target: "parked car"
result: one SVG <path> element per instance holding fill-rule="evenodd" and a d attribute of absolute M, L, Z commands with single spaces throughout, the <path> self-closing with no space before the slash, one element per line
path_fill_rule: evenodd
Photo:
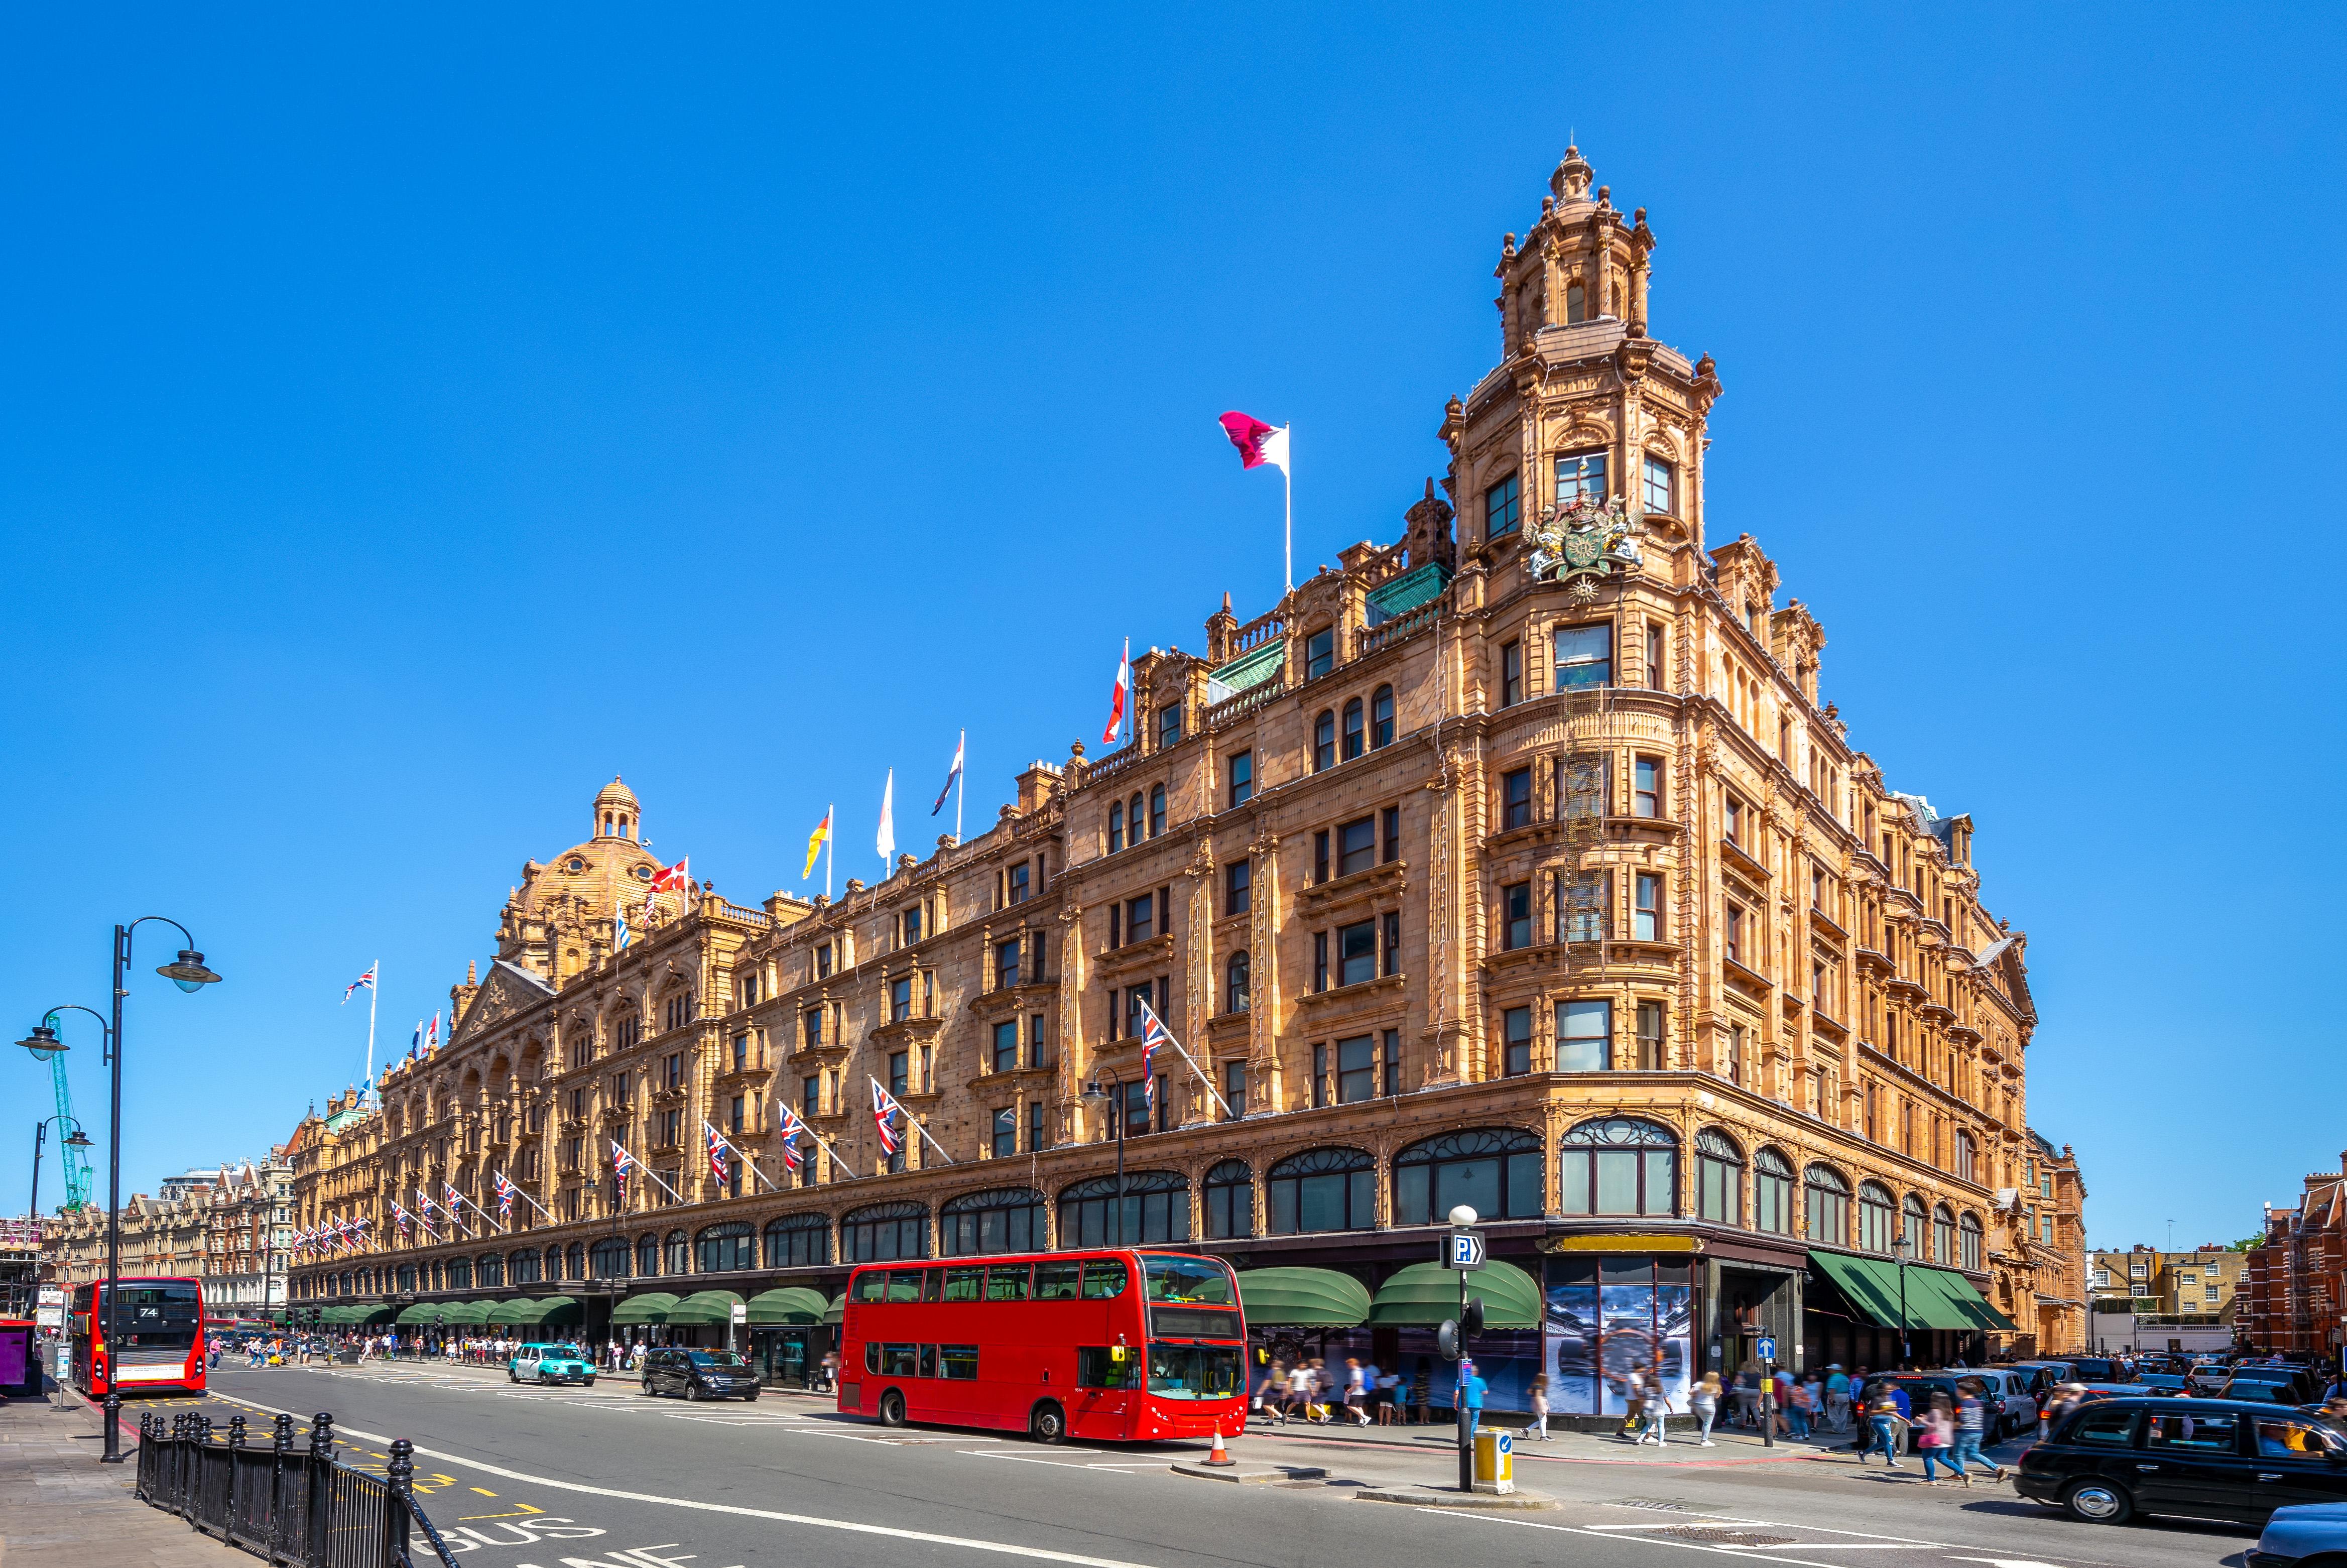
<path fill-rule="evenodd" d="M 2137 1388 L 2148 1394 L 2175 1394 L 2187 1388 L 2187 1378 L 2168 1372 L 2141 1373 L 2129 1387 Z"/>
<path fill-rule="evenodd" d="M 2339 1568 L 2347 1563 L 2347 1503 L 2289 1505 L 2277 1510 L 2268 1521 L 2257 1546 L 2243 1555 L 2244 1568 Z"/>
<path fill-rule="evenodd" d="M 2071 1359 L 2068 1380 L 2088 1383 L 2123 1384 L 2132 1380 L 2126 1368 L 2117 1359 L 2100 1358 L 2086 1358 Z"/>
<path fill-rule="evenodd" d="M 2086 1401 L 2062 1419 L 2047 1440 L 2024 1452 L 2016 1477 L 2016 1491 L 2023 1497 L 2059 1507 L 2078 1522 L 2117 1524 L 2137 1514 L 2177 1514 L 2261 1525 L 2277 1508 L 2305 1504 L 2347 1502 L 2347 1436 L 2307 1412 L 2248 1402 L 2116 1396 Z"/>
<path fill-rule="evenodd" d="M 542 1384 L 574 1382 L 591 1388 L 597 1376 L 594 1364 L 575 1346 L 540 1343 L 526 1343 L 518 1348 L 508 1365 L 509 1380 L 518 1383 L 526 1380 Z"/>
<path fill-rule="evenodd" d="M 759 1397 L 760 1386 L 754 1369 L 737 1352 L 664 1347 L 649 1352 L 642 1365 L 641 1388 L 647 1397 L 673 1392 L 690 1400 L 736 1397 L 753 1401 Z"/>
<path fill-rule="evenodd" d="M 2065 1361 L 2053 1360 L 2033 1360 L 2014 1363 L 2009 1369 L 2018 1373 L 2029 1379 L 2032 1392 L 2041 1396 L 2058 1384 L 2072 1380 L 2071 1364 Z"/>
<path fill-rule="evenodd" d="M 2232 1369 L 2222 1362 L 2210 1361 L 2195 1366 L 2187 1376 L 2188 1382 L 2196 1393 L 2216 1394 L 2221 1390 L 2232 1376 Z"/>

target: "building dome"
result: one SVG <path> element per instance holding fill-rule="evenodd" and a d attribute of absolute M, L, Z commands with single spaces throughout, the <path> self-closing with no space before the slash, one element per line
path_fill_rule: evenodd
<path fill-rule="evenodd" d="M 620 776 L 615 774 L 614 780 L 599 793 L 594 801 L 592 837 L 639 838 L 639 804 L 636 796 L 624 784 Z"/>

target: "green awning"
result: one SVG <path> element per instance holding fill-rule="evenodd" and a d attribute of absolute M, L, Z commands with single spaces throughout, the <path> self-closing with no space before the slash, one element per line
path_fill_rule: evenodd
<path fill-rule="evenodd" d="M 554 1296 L 539 1299 L 519 1298 L 504 1308 L 502 1321 L 515 1327 L 554 1327 L 577 1325 L 584 1316 L 579 1302 L 567 1296 Z"/>
<path fill-rule="evenodd" d="M 846 1296 L 845 1290 L 833 1298 L 824 1315 L 823 1323 L 828 1326 L 844 1326 Z"/>
<path fill-rule="evenodd" d="M 724 1327 L 732 1322 L 732 1307 L 742 1303 L 742 1297 L 729 1290 L 712 1289 L 694 1293 L 678 1301 L 667 1309 L 662 1321 L 671 1327 Z"/>
<path fill-rule="evenodd" d="M 486 1304 L 478 1301 L 443 1304 L 439 1319 L 440 1324 L 445 1327 L 479 1326 L 486 1321 L 481 1315 Z"/>
<path fill-rule="evenodd" d="M 1236 1277 L 1245 1320 L 1249 1326 L 1319 1328 L 1353 1327 L 1366 1322 L 1371 1307 L 1368 1288 L 1350 1275 L 1322 1268 L 1287 1266 L 1241 1271 Z"/>
<path fill-rule="evenodd" d="M 1889 1328 L 2011 1331 L 2012 1324 L 1985 1302 L 1960 1273 L 1929 1265 L 1904 1266 L 1904 1321 L 1901 1317 L 1902 1266 L 1893 1259 L 1863 1258 L 1815 1250 L 1809 1253 L 1809 1261 L 1831 1280 L 1856 1310 L 1878 1326 Z"/>
<path fill-rule="evenodd" d="M 817 1291 L 801 1286 L 773 1288 L 748 1299 L 748 1323 L 753 1326 L 812 1326 L 822 1322 L 829 1303 Z"/>
<path fill-rule="evenodd" d="M 1459 1274 L 1435 1261 L 1409 1266 L 1389 1278 L 1377 1293 L 1368 1318 L 1372 1325 L 1430 1325 L 1459 1317 L 1460 1291 Z M 1482 1269 L 1468 1271 L 1467 1293 L 1483 1301 L 1485 1327 L 1492 1329 L 1539 1329 L 1543 1324 L 1543 1296 L 1538 1282 L 1520 1266 L 1491 1258 Z"/>
<path fill-rule="evenodd" d="M 345 1309 L 346 1316 L 341 1321 L 351 1326 L 375 1325 L 392 1321 L 395 1310 L 387 1303 L 367 1304 L 354 1304 Z"/>
<path fill-rule="evenodd" d="M 615 1327 L 654 1325 L 665 1321 L 664 1314 L 677 1303 L 678 1297 L 672 1293 L 654 1290 L 631 1295 L 614 1307 L 610 1321 Z"/>
<path fill-rule="evenodd" d="M 410 1305 L 400 1311 L 395 1320 L 399 1326 L 419 1326 L 437 1324 L 441 1320 L 442 1304 L 417 1302 Z"/>
<path fill-rule="evenodd" d="M 319 1327 L 333 1326 L 343 1321 L 344 1307 L 339 1305 L 333 1305 L 318 1310 L 315 1321 Z"/>
<path fill-rule="evenodd" d="M 532 1298 L 523 1296 L 501 1300 L 487 1300 L 481 1303 L 484 1325 L 503 1326 L 516 1326 L 531 1320 L 523 1315 L 533 1309 L 536 1304 Z"/>

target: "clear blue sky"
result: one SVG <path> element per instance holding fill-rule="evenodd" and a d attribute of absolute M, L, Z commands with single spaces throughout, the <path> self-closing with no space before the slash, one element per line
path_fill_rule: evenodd
<path fill-rule="evenodd" d="M 190 999 L 148 972 L 177 942 L 148 935 L 130 1006 L 125 1184 L 262 1149 L 359 1071 L 364 1020 L 341 988 L 378 957 L 392 1044 L 483 956 L 518 866 L 582 837 L 594 789 L 623 771 L 656 844 L 744 903 L 798 884 L 799 845 L 828 799 L 840 804 L 843 875 L 864 873 L 883 769 L 898 770 L 901 839 L 916 847 L 958 727 L 970 729 L 973 825 L 988 823 L 1018 767 L 1097 732 L 1116 641 L 1192 646 L 1225 589 L 1246 617 L 1278 589 L 1277 480 L 1240 473 L 1212 419 L 1228 406 L 1296 425 L 1299 567 L 1387 538 L 1441 458 L 1439 411 L 1494 358 L 1491 267 L 1574 132 L 1619 205 L 1651 210 L 1655 335 L 1719 360 L 1710 514 L 1715 538 L 1756 534 L 1829 630 L 1824 684 L 1895 786 L 1973 815 L 1992 907 L 2026 931 L 2041 1021 L 2030 1065 L 2032 1122 L 2083 1156 L 2096 1244 L 2237 1237 L 2347 1145 L 2333 973 L 2342 666 L 2333 595 L 2342 402 L 2342 13 L 2332 7 L 1634 7 L 1629 11 L 1338 6 L 1137 17 L 1108 8 L 634 10 L 15 14 L 1 50 L 0 507 L 12 674 L 0 712 L 0 774 L 22 886 L 0 915 L 0 1018 L 13 1040 L 53 1001 L 103 1005 L 109 923 L 155 910 L 186 921 L 229 982 Z M 43 1078 L 15 1051 L 0 1068 L 0 1213 L 20 1210 Z M 70 1023 L 76 1095 L 104 1134 L 96 1034 Z"/>

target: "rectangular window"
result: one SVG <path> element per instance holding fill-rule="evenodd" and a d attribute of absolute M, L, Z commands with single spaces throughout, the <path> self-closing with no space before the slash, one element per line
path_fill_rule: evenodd
<path fill-rule="evenodd" d="M 1039 1152 L 1048 1146 L 1044 1122 L 1045 1106 L 1040 1100 L 1030 1104 L 1028 1108 L 1028 1149 L 1030 1153 Z"/>
<path fill-rule="evenodd" d="M 909 1092 L 908 1075 L 908 1052 L 900 1050 L 890 1054 L 887 1060 L 888 1090 L 891 1095 L 900 1098 Z"/>
<path fill-rule="evenodd" d="M 1380 917 L 1382 959 L 1381 973 L 1390 976 L 1401 973 L 1401 923 L 1399 911 L 1388 911 Z"/>
<path fill-rule="evenodd" d="M 1726 955 L 1729 961 L 1741 965 L 1744 961 L 1744 938 L 1745 910 L 1732 902 L 1726 905 L 1725 937 Z"/>
<path fill-rule="evenodd" d="M 1398 861 L 1400 856 L 1399 813 L 1398 806 L 1386 806 L 1381 813 L 1382 862 L 1389 864 Z"/>
<path fill-rule="evenodd" d="M 999 1021 L 993 1027 L 992 1071 L 1000 1072 L 1014 1071 L 1019 1067 L 1019 1029 L 1016 1020 Z"/>
<path fill-rule="evenodd" d="M 1645 657 L 1646 679 L 1649 689 L 1659 691 L 1668 690 L 1665 676 L 1665 631 L 1661 624 L 1649 622 L 1645 630 Z"/>
<path fill-rule="evenodd" d="M 1313 934 L 1314 952 L 1314 976 L 1313 988 L 1316 992 L 1325 992 L 1328 988 L 1328 938 L 1327 932 L 1317 932 Z"/>
<path fill-rule="evenodd" d="M 1665 1010 L 1661 1002 L 1641 1001 L 1635 1007 L 1635 1038 L 1638 1069 L 1645 1071 L 1659 1071 L 1665 1066 Z"/>
<path fill-rule="evenodd" d="M 1245 1113 L 1247 1064 L 1243 1061 L 1231 1061 L 1224 1063 L 1222 1093 L 1226 1104 L 1226 1115 L 1231 1119 L 1241 1119 Z"/>
<path fill-rule="evenodd" d="M 1662 906 L 1662 876 L 1655 874 L 1637 874 L 1635 886 L 1634 939 L 1646 941 L 1663 941 Z"/>
<path fill-rule="evenodd" d="M 1382 1044 L 1383 1061 L 1383 1093 L 1389 1098 L 1399 1094 L 1400 1054 L 1399 1030 L 1389 1029 L 1383 1031 Z"/>
<path fill-rule="evenodd" d="M 1606 873 L 1595 872 L 1574 876 L 1558 876 L 1555 887 L 1561 940 L 1578 944 L 1603 941 L 1606 929 L 1608 882 Z"/>
<path fill-rule="evenodd" d="M 1502 645 L 1501 651 L 1501 675 L 1500 705 L 1504 708 L 1515 705 L 1523 700 L 1522 651 L 1520 641 L 1511 641 Z"/>
<path fill-rule="evenodd" d="M 1377 1097 L 1376 1043 L 1374 1037 L 1365 1035 L 1338 1040 L 1336 1047 L 1337 1061 L 1337 1097 L 1339 1103 L 1348 1103 Z"/>
<path fill-rule="evenodd" d="M 1377 949 L 1376 925 L 1375 921 L 1363 921 L 1343 927 L 1337 931 L 1340 962 L 1340 984 L 1349 986 L 1375 979 Z"/>
<path fill-rule="evenodd" d="M 1316 884 L 1327 882 L 1330 876 L 1330 835 L 1327 830 L 1318 830 L 1314 835 L 1314 880 Z"/>
<path fill-rule="evenodd" d="M 1181 740 L 1183 730 L 1183 710 L 1178 703 L 1161 709 L 1158 713 L 1158 746 L 1162 749 L 1174 745 Z"/>
<path fill-rule="evenodd" d="M 905 1020 L 912 1016 L 912 982 L 910 977 L 899 977 L 890 983 L 890 1018 L 892 1022 Z"/>
<path fill-rule="evenodd" d="M 1612 623 L 1600 624 L 1558 628 L 1554 633 L 1555 684 L 1558 691 L 1612 686 Z"/>
<path fill-rule="evenodd" d="M 1530 883 L 1504 886 L 1501 890 L 1502 947 L 1508 951 L 1532 946 L 1532 927 Z"/>
<path fill-rule="evenodd" d="M 1018 1123 L 1016 1107 L 1004 1107 L 993 1111 L 990 1149 L 993 1157 L 1001 1158 L 1014 1155 L 1018 1151 Z"/>
<path fill-rule="evenodd" d="M 1556 1003 L 1557 1069 L 1567 1072 L 1610 1070 L 1610 1040 L 1611 1002 L 1604 1000 L 1573 1000 Z"/>
<path fill-rule="evenodd" d="M 1306 681 L 1313 680 L 1328 673 L 1333 667 L 1334 629 L 1330 628 L 1312 633 L 1306 641 Z"/>
<path fill-rule="evenodd" d="M 1154 896 L 1145 894 L 1126 901 L 1125 939 L 1127 946 L 1149 940 L 1153 933 L 1154 917 Z"/>
<path fill-rule="evenodd" d="M 1487 539 L 1500 538 L 1517 530 L 1521 523 L 1521 491 L 1519 475 L 1512 474 L 1487 488 L 1484 498 Z"/>
<path fill-rule="evenodd" d="M 1313 1061 L 1313 1081 L 1312 1085 L 1313 1103 L 1316 1108 L 1325 1106 L 1329 1102 L 1327 1048 L 1325 1044 L 1316 1044 L 1312 1047 Z"/>
<path fill-rule="evenodd" d="M 747 1070 L 749 1063 L 749 1052 L 750 1038 L 746 1032 L 734 1036 L 733 1042 L 732 1071 L 740 1072 Z"/>
<path fill-rule="evenodd" d="M 1015 938 L 998 944 L 996 949 L 996 983 L 998 989 L 1011 989 L 1020 983 L 1020 941 Z"/>
<path fill-rule="evenodd" d="M 1342 825 L 1337 831 L 1337 872 L 1339 876 L 1368 869 L 1375 864 L 1376 838 L 1374 818 L 1366 816 Z"/>
<path fill-rule="evenodd" d="M 902 917 L 902 944 L 908 946 L 916 944 L 921 940 L 923 929 L 923 910 L 917 907 L 903 911 Z"/>
<path fill-rule="evenodd" d="M 1502 775 L 1501 823 L 1502 832 L 1529 825 L 1532 820 L 1532 774 L 1529 768 L 1510 771 Z"/>
<path fill-rule="evenodd" d="M 1007 904 L 1013 906 L 1023 903 L 1030 895 L 1030 864 L 1022 860 L 1009 868 L 1007 883 Z"/>
<path fill-rule="evenodd" d="M 1229 791 L 1229 804 L 1234 807 L 1243 804 L 1251 798 L 1253 791 L 1252 763 L 1251 751 L 1240 751 L 1230 756 L 1228 764 Z"/>
<path fill-rule="evenodd" d="M 1662 816 L 1662 784 L 1664 765 L 1660 758 L 1638 755 L 1634 761 L 1633 815 L 1644 818 L 1658 818 Z"/>
<path fill-rule="evenodd" d="M 1671 516 L 1676 515 L 1673 464 L 1648 454 L 1643 461 L 1644 510 Z"/>
<path fill-rule="evenodd" d="M 1602 451 L 1558 456 L 1555 459 L 1556 501 L 1561 507 L 1583 499 L 1602 501 L 1608 496 L 1607 475 L 1608 453 Z"/>
<path fill-rule="evenodd" d="M 1050 1065 L 1047 1055 L 1044 1016 L 1031 1014 L 1029 1020 L 1029 1066 L 1040 1069 Z"/>
<path fill-rule="evenodd" d="M 830 943 L 825 943 L 815 950 L 816 976 L 818 979 L 829 977 L 832 972 L 833 963 L 833 951 Z"/>
<path fill-rule="evenodd" d="M 1502 1015 L 1502 1072 L 1508 1076 L 1524 1075 L 1531 1071 L 1531 1029 L 1532 1010 L 1528 1007 L 1505 1009 Z"/>
<path fill-rule="evenodd" d="M 1724 832 L 1727 841 L 1740 848 L 1744 847 L 1745 808 L 1740 801 L 1731 794 L 1724 797 Z"/>
<path fill-rule="evenodd" d="M 1251 907 L 1251 861 L 1241 859 L 1231 863 L 1225 869 L 1225 916 L 1234 916 L 1246 914 Z"/>

